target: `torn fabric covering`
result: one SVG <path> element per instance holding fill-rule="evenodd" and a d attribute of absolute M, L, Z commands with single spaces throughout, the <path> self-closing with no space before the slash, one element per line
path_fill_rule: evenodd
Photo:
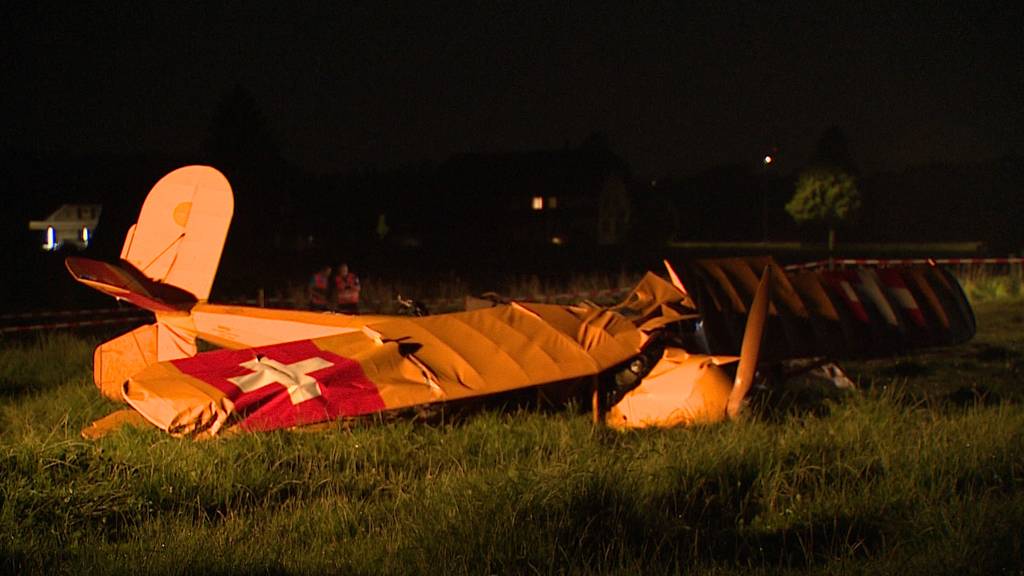
<path fill-rule="evenodd" d="M 631 321 L 643 332 L 648 333 L 669 324 L 683 320 L 698 318 L 696 306 L 690 296 L 660 277 L 648 271 L 638 284 L 622 303 L 611 308 Z"/>
<path fill-rule="evenodd" d="M 163 317 L 160 322 L 139 327 L 118 337 L 99 345 L 94 351 L 94 382 L 104 395 L 111 399 L 122 400 L 122 384 L 132 375 L 157 362 L 195 356 L 197 349 L 194 334 L 181 328 L 167 317 Z"/>
<path fill-rule="evenodd" d="M 638 387 L 626 394 L 606 415 L 605 422 L 612 428 L 623 428 L 668 427 L 687 424 L 720 422 L 725 419 L 727 406 L 733 383 L 719 365 L 725 361 L 735 361 L 736 358 L 723 359 L 701 355 L 691 355 L 679 348 L 667 348 L 662 358 Z"/>

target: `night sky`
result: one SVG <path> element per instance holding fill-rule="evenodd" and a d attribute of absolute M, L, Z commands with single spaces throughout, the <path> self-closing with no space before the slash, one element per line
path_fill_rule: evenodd
<path fill-rule="evenodd" d="M 842 127 L 864 172 L 932 162 L 975 162 L 1024 153 L 1024 13 L 1020 2 L 994 5 L 966 2 L 938 9 L 931 3 L 895 8 L 888 4 L 751 2 L 692 7 L 680 2 L 573 2 L 446 4 L 333 1 L 288 3 L 170 3 L 22 4 L 2 8 L 3 148 L 100 153 L 152 152 L 186 156 L 197 153 L 218 102 L 237 84 L 252 93 L 287 159 L 306 170 L 324 172 L 442 160 L 459 153 L 546 149 L 578 144 L 591 132 L 605 132 L 612 147 L 641 175 L 687 174 L 717 165 L 756 162 L 769 146 L 778 146 L 784 170 L 805 162 L 818 136 L 832 124 Z"/>

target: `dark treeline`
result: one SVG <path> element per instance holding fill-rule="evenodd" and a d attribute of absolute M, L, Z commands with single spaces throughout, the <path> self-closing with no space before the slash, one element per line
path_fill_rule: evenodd
<path fill-rule="evenodd" d="M 109 301 L 73 285 L 62 266 L 63 254 L 42 253 L 40 233 L 28 231 L 28 220 L 44 218 L 62 203 L 102 203 L 104 212 L 87 256 L 116 260 L 125 234 L 152 185 L 166 172 L 189 163 L 211 164 L 224 172 L 233 186 L 236 208 L 213 297 L 252 296 L 259 287 L 272 291 L 304 281 L 317 266 L 346 260 L 364 276 L 433 280 L 453 273 L 483 291 L 514 275 L 636 271 L 659 264 L 666 241 L 824 241 L 823 229 L 797 226 L 783 208 L 793 193 L 795 174 L 778 174 L 753 166 L 727 166 L 684 177 L 652 179 L 637 177 L 603 137 L 596 135 L 556 150 L 461 155 L 440 163 L 329 175 L 309 175 L 286 162 L 272 145 L 249 149 L 227 146 L 211 138 L 195 158 L 93 156 L 9 151 L 3 155 L 2 186 L 6 193 L 2 222 L 8 238 L 1 297 L 6 310 L 91 304 L 109 305 Z M 1024 249 L 1024 234 L 1015 222 L 1024 211 L 1024 158 L 1011 157 L 983 164 L 917 166 L 900 171 L 857 176 L 864 206 L 857 218 L 839 231 L 840 241 L 983 241 L 989 254 L 1003 255 Z"/>
<path fill-rule="evenodd" d="M 1024 246 L 1024 232 L 1017 223 L 1024 212 L 1024 157 L 1007 157 L 993 162 L 974 164 L 913 166 L 902 170 L 859 176 L 856 180 L 864 204 L 859 214 L 839 231 L 840 242 L 926 242 L 981 241 L 987 254 L 1003 255 L 1020 252 Z M 825 242 L 824 227 L 798 226 L 784 209 L 794 192 L 796 174 L 781 175 L 745 166 L 717 167 L 685 178 L 658 180 L 655 186 L 638 192 L 650 196 L 648 203 L 655 207 L 668 205 L 674 212 L 674 238 L 681 240 L 718 241 L 756 241 L 765 238 L 775 241 Z"/>

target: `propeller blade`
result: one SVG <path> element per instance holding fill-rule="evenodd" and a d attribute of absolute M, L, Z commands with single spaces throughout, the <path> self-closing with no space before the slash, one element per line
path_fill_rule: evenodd
<path fill-rule="evenodd" d="M 742 404 L 752 384 L 756 369 L 762 337 L 768 309 L 772 269 L 772 265 L 767 265 L 762 275 L 752 303 L 749 309 L 741 348 L 740 359 L 733 388 L 730 394 L 727 406 L 727 414 L 730 419 L 735 419 L 739 414 L 742 408 Z"/>
<path fill-rule="evenodd" d="M 685 287 L 679 278 L 676 272 L 672 266 L 667 259 L 664 259 L 663 262 L 666 269 L 670 278 L 672 284 L 681 292 L 685 295 L 688 295 L 687 291 Z"/>

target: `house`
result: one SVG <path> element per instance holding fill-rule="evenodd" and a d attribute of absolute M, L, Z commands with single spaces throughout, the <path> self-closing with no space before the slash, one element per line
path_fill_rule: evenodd
<path fill-rule="evenodd" d="M 477 154 L 458 156 L 439 166 L 430 188 L 441 212 L 432 221 L 448 221 L 448 229 L 459 229 L 460 233 L 497 244 L 574 246 L 614 245 L 624 241 L 631 222 L 631 200 L 628 190 L 629 173 L 626 163 L 605 148 L 586 144 L 579 148 L 483 155 Z"/>
<path fill-rule="evenodd" d="M 29 222 L 29 229 L 45 231 L 44 241 L 41 246 L 45 251 L 57 251 L 66 244 L 73 246 L 80 250 L 88 247 L 98 224 L 103 205 L 95 204 L 64 204 L 44 220 L 34 220 Z"/>

